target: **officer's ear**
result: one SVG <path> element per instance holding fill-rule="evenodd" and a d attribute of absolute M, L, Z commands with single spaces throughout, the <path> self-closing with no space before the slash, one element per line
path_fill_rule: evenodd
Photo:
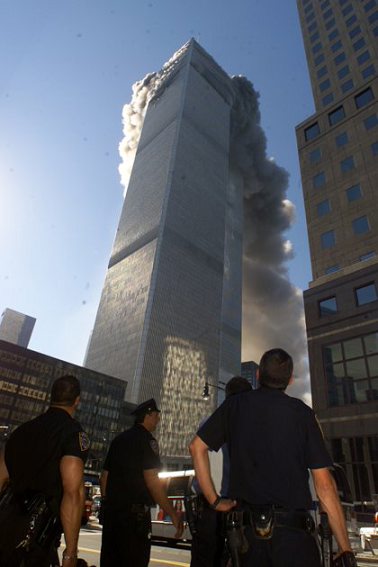
<path fill-rule="evenodd" d="M 75 400 L 73 405 L 76 410 L 78 406 L 79 406 L 80 402 L 80 396 L 81 395 L 77 396 Z"/>
<path fill-rule="evenodd" d="M 256 370 L 256 380 L 259 381 L 260 379 L 260 372 L 258 367 Z"/>
<path fill-rule="evenodd" d="M 294 374 L 292 373 L 288 383 L 288 385 L 292 385 L 294 382 Z"/>

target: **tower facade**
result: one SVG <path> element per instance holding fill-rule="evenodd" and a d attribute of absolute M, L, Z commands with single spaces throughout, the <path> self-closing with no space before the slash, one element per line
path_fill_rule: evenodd
<path fill-rule="evenodd" d="M 229 167 L 230 120 L 233 99 L 233 91 L 230 78 L 193 39 L 185 47 L 166 73 L 158 91 L 149 102 L 117 232 L 93 332 L 87 352 L 86 366 L 128 381 L 126 399 L 136 404 L 153 396 L 161 406 L 160 449 L 166 461 L 188 459 L 187 445 L 202 418 L 212 409 L 201 397 L 205 382 L 216 384 L 240 372 L 241 317 L 242 219 L 242 194 L 230 184 Z"/>
<path fill-rule="evenodd" d="M 36 319 L 32 317 L 11 309 L 6 308 L 2 314 L 0 324 L 0 339 L 23 347 L 27 347 L 29 343 L 34 327 Z"/>
<path fill-rule="evenodd" d="M 297 0 L 316 112 L 296 128 L 311 257 L 313 279 L 304 295 L 313 402 L 335 461 L 343 465 L 349 478 L 356 500 L 371 500 L 371 495 L 378 492 L 378 215 L 377 189 L 378 185 L 378 116 L 377 112 L 378 86 L 378 10 L 376 0 Z"/>

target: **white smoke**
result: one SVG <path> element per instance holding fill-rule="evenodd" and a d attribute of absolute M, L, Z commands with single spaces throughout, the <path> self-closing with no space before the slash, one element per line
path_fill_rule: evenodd
<path fill-rule="evenodd" d="M 292 243 L 285 238 L 285 231 L 290 228 L 295 216 L 294 206 L 286 197 L 289 174 L 266 155 L 266 138 L 260 124 L 259 95 L 245 77 L 232 77 L 235 95 L 232 113 L 230 167 L 233 178 L 231 182 L 242 183 L 244 196 L 244 235 L 243 290 L 243 337 L 242 360 L 258 361 L 265 350 L 280 346 L 292 354 L 295 365 L 295 382 L 289 393 L 310 402 L 309 382 L 302 293 L 289 282 L 286 262 L 292 258 Z M 159 97 L 169 81 L 179 69 L 181 60 L 187 49 L 187 43 L 164 65 L 161 71 L 147 75 L 143 80 L 134 84 L 131 103 L 123 106 L 123 127 L 124 137 L 119 146 L 122 162 L 119 168 L 122 183 L 126 192 L 148 104 L 152 99 Z"/>

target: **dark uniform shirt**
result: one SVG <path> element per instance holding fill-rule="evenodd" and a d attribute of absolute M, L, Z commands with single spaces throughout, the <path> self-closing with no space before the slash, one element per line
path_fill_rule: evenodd
<path fill-rule="evenodd" d="M 261 387 L 260 389 L 231 397 L 223 403 L 198 431 L 199 436 L 212 450 L 217 450 L 226 442 L 229 450 L 230 458 L 230 479 L 229 496 L 256 505 L 266 505 L 273 504 L 288 509 L 310 509 L 312 501 L 308 483 L 308 469 L 324 468 L 332 465 L 332 461 L 326 449 L 321 431 L 312 409 L 298 399 L 286 395 L 284 391 Z"/>
<path fill-rule="evenodd" d="M 138 424 L 117 436 L 112 442 L 104 464 L 104 469 L 108 471 L 108 475 L 106 492 L 107 506 L 117 509 L 134 504 L 152 505 L 153 501 L 146 486 L 143 475 L 144 470 L 161 468 L 157 441 L 143 425 Z"/>
<path fill-rule="evenodd" d="M 21 425 L 12 433 L 5 447 L 5 460 L 14 492 L 18 493 L 27 490 L 42 492 L 53 500 L 58 507 L 62 496 L 62 485 L 60 471 L 60 461 L 63 456 L 71 456 L 80 457 L 85 463 L 89 447 L 89 441 L 79 422 L 70 416 L 64 409 L 53 407 L 43 414 L 32 420 Z"/>

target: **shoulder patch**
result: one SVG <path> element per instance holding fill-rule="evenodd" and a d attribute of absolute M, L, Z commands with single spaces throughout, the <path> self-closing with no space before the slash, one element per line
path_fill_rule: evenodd
<path fill-rule="evenodd" d="M 79 442 L 81 451 L 86 451 L 89 449 L 90 445 L 90 441 L 88 436 L 84 431 L 80 431 L 82 432 L 79 432 Z"/>
<path fill-rule="evenodd" d="M 150 446 L 152 450 L 155 454 L 155 455 L 159 456 L 159 447 L 158 443 L 155 439 L 151 439 L 153 440 L 150 440 Z"/>

